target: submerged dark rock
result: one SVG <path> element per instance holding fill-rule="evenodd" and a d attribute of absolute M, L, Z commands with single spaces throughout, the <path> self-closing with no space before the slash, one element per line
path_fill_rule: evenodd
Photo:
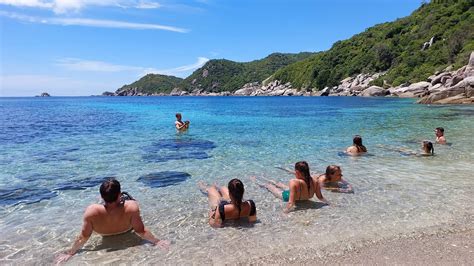
<path fill-rule="evenodd" d="M 169 171 L 165 171 L 161 172 L 157 172 L 144 175 L 138 178 L 137 181 L 139 181 L 150 187 L 156 188 L 159 187 L 165 187 L 175 185 L 182 182 L 186 181 L 189 178 L 191 178 L 191 175 L 185 172 Z"/>
<path fill-rule="evenodd" d="M 14 205 L 23 203 L 26 204 L 30 204 L 53 198 L 57 196 L 56 192 L 43 188 L 39 188 L 31 187 L 33 188 L 15 187 L 11 187 L 13 188 L 0 189 L 0 206 L 9 205 Z"/>
<path fill-rule="evenodd" d="M 215 148 L 216 146 L 213 141 L 203 140 L 199 140 L 188 138 L 180 138 L 178 139 L 165 139 L 159 140 L 151 145 L 142 148 L 146 153 L 142 157 L 145 161 L 150 162 L 164 162 L 172 160 L 199 159 L 206 159 L 212 157 L 205 152 Z"/>

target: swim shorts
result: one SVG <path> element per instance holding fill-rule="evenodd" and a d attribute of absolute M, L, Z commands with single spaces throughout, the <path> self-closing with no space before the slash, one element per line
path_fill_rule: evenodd
<path fill-rule="evenodd" d="M 288 190 L 284 190 L 282 193 L 282 198 L 284 202 L 288 202 L 289 201 L 290 191 Z"/>

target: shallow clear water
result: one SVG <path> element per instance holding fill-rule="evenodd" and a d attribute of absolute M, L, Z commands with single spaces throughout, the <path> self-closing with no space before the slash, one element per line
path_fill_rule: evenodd
<path fill-rule="evenodd" d="M 434 226 L 456 225 L 474 214 L 472 209 L 474 145 L 472 141 L 474 106 L 439 106 L 417 105 L 410 99 L 342 97 L 103 97 L 53 98 L 0 98 L 0 232 L 0 263 L 42 264 L 52 262 L 56 253 L 69 247 L 79 231 L 83 212 L 88 204 L 99 202 L 98 186 L 105 176 L 116 176 L 123 188 L 139 200 L 145 223 L 157 237 L 172 240 L 170 252 L 163 252 L 129 235 L 105 238 L 94 235 L 85 247 L 86 251 L 73 257 L 72 262 L 97 263 L 143 262 L 148 263 L 237 263 L 294 249 L 310 247 L 317 250 L 332 244 L 360 240 L 374 240 L 412 232 Z M 249 176 L 256 175 L 286 182 L 292 177 L 275 167 L 291 167 L 299 160 L 308 160 L 313 173 L 322 172 L 328 164 L 342 165 L 344 177 L 355 189 L 355 194 L 322 193 L 332 204 L 324 207 L 316 203 L 304 204 L 288 215 L 282 213 L 283 203 L 249 181 Z M 256 201 L 259 221 L 253 227 L 241 222 L 216 230 L 207 225 L 207 198 L 197 190 L 197 181 L 224 185 L 233 177 L 242 179 L 246 187 L 245 197 Z M 402 147 L 418 151 L 422 139 L 434 139 L 433 128 L 443 126 L 450 146 L 435 145 L 435 157 L 407 157 L 385 147 Z M 352 158 L 339 153 L 350 145 L 354 134 L 361 134 L 371 156 Z M 185 120 L 191 120 L 191 129 L 185 134 L 177 134 L 174 128 L 175 112 L 182 112 Z M 185 173 L 166 180 L 167 171 Z M 158 182 L 148 182 L 148 177 L 162 177 Z"/>

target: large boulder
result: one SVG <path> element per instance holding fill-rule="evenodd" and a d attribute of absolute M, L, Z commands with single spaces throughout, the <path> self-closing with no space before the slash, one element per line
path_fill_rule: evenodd
<path fill-rule="evenodd" d="M 442 73 L 434 77 L 431 82 L 431 85 L 435 85 L 439 83 L 441 83 L 441 79 L 446 76 L 451 76 L 451 74 L 447 72 L 442 72 Z"/>
<path fill-rule="evenodd" d="M 389 92 L 389 91 L 384 89 L 384 88 L 377 86 L 372 86 L 362 91 L 359 95 L 360 96 L 366 97 L 379 96 L 385 96 L 390 93 Z"/>
<path fill-rule="evenodd" d="M 182 92 L 183 91 L 179 88 L 175 88 L 168 94 L 171 96 L 180 96 Z"/>
<path fill-rule="evenodd" d="M 433 93 L 419 100 L 418 103 L 427 104 L 447 104 L 474 103 L 474 76 L 471 76 L 464 79 L 460 82 L 454 86 L 445 89 L 436 93 Z"/>

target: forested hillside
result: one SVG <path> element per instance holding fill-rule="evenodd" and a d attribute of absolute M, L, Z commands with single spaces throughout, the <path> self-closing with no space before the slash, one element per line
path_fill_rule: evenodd
<path fill-rule="evenodd" d="M 335 42 L 330 50 L 315 55 L 305 60 L 292 64 L 277 71 L 272 78 L 284 82 L 291 82 L 294 87 L 301 88 L 314 88 L 321 89 L 327 86 L 333 86 L 346 77 L 362 73 L 370 73 L 386 71 L 388 73 L 373 82 L 377 85 L 383 85 L 383 80 L 387 80 L 387 85 L 396 86 L 403 83 L 424 80 L 438 70 L 442 70 L 449 65 L 454 64 L 456 68 L 467 62 L 470 52 L 474 50 L 474 0 L 460 0 L 458 1 L 435 1 L 423 4 L 409 16 L 392 22 L 377 25 L 347 40 Z"/>

